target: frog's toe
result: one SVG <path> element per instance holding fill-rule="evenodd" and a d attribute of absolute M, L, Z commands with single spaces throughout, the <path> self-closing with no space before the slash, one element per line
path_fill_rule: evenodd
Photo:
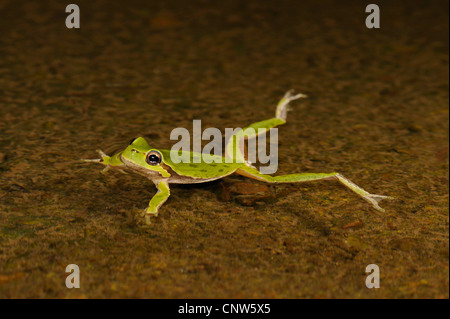
<path fill-rule="evenodd" d="M 148 225 L 152 224 L 151 223 L 151 215 L 146 215 L 145 218 L 145 223 Z"/>
<path fill-rule="evenodd" d="M 153 217 L 157 217 L 158 213 L 156 212 L 151 212 L 147 207 L 140 215 L 140 216 L 145 218 L 145 223 L 148 225 L 152 224 L 151 223 L 151 218 Z"/>
<path fill-rule="evenodd" d="M 379 206 L 379 202 L 384 199 L 388 199 L 390 200 L 394 199 L 394 197 L 382 195 L 373 194 L 369 194 L 364 196 L 364 199 L 370 203 L 371 203 L 374 208 L 381 212 L 384 212 L 385 210 Z"/>
<path fill-rule="evenodd" d="M 301 98 L 305 98 L 308 96 L 306 95 L 301 93 L 297 94 L 294 94 L 294 90 L 288 90 L 283 97 L 279 102 L 277 106 L 276 113 L 276 117 L 285 121 L 287 116 L 288 108 L 287 108 L 289 103 L 294 100 Z"/>
<path fill-rule="evenodd" d="M 97 148 L 96 152 L 99 153 L 99 154 L 101 158 L 99 159 L 82 159 L 82 161 L 87 162 L 103 163 L 105 157 L 108 157 L 102 150 L 98 149 Z"/>
<path fill-rule="evenodd" d="M 290 90 L 285 93 L 284 98 L 285 99 L 288 101 L 296 100 L 297 99 L 302 98 L 306 98 L 307 96 L 307 95 L 302 93 L 294 94 L 295 92 L 294 90 Z"/>
<path fill-rule="evenodd" d="M 85 162 L 89 162 L 100 163 L 101 161 L 101 159 L 81 159 L 81 161 Z"/>
<path fill-rule="evenodd" d="M 151 223 L 151 218 L 153 217 L 157 217 L 157 214 L 151 213 L 150 214 L 146 214 L 144 215 L 145 223 L 148 225 L 152 224 Z"/>
<path fill-rule="evenodd" d="M 98 149 L 96 151 L 101 157 L 103 160 L 103 157 L 107 156 L 107 154 L 105 154 L 102 150 Z"/>

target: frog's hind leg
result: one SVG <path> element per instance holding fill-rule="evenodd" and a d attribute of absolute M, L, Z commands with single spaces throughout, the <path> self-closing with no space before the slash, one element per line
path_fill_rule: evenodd
<path fill-rule="evenodd" d="M 290 90 L 285 93 L 282 99 L 278 102 L 275 113 L 275 117 L 270 119 L 254 123 L 245 128 L 241 132 L 248 138 L 253 138 L 260 134 L 264 133 L 268 130 L 275 127 L 286 123 L 287 113 L 289 109 L 288 107 L 290 102 L 294 100 L 307 97 L 307 95 L 301 93 L 293 95 L 294 90 Z"/>
<path fill-rule="evenodd" d="M 286 121 L 289 103 L 294 100 L 307 97 L 307 95 L 300 93 L 295 95 L 293 90 L 288 90 L 285 94 L 282 99 L 278 102 L 275 113 L 275 117 L 264 121 L 256 122 L 237 132 L 228 140 L 225 150 L 226 157 L 241 160 L 238 162 L 244 162 L 244 139 L 250 139 L 255 138 L 259 135 L 264 134 L 270 129 L 282 124 L 286 123 Z M 239 147 L 235 147 L 235 145 L 239 145 Z M 236 150 L 236 153 L 233 151 Z"/>
<path fill-rule="evenodd" d="M 283 124 L 286 122 L 287 115 L 287 111 L 291 110 L 288 107 L 290 102 L 297 99 L 301 98 L 305 98 L 308 96 L 306 95 L 301 93 L 294 95 L 294 91 L 292 90 L 288 90 L 282 98 L 277 105 L 276 112 L 276 119 L 280 119 L 284 121 L 284 123 L 280 123 Z"/>
<path fill-rule="evenodd" d="M 346 178 L 338 173 L 305 173 L 293 174 L 277 176 L 273 176 L 262 174 L 257 170 L 248 166 L 243 166 L 236 171 L 235 173 L 258 180 L 271 183 L 287 183 L 304 182 L 320 180 L 328 180 L 335 179 L 337 180 L 368 202 L 376 209 L 383 212 L 385 210 L 377 204 L 383 199 L 393 199 L 392 197 L 388 196 L 372 194 L 369 193 Z"/>

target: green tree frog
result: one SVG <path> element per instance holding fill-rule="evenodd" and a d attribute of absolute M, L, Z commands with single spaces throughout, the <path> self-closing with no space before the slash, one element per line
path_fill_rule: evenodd
<path fill-rule="evenodd" d="M 156 185 L 157 192 L 151 199 L 148 206 L 142 213 L 146 223 L 150 225 L 150 218 L 157 215 L 160 207 L 170 196 L 169 184 L 182 184 L 203 183 L 219 179 L 235 173 L 260 181 L 271 183 L 288 183 L 305 182 L 321 180 L 337 180 L 368 202 L 377 210 L 384 211 L 378 204 L 382 199 L 393 199 L 389 196 L 371 194 L 338 173 L 303 173 L 274 176 L 263 174 L 245 160 L 236 160 L 243 159 L 243 149 L 236 146 L 236 152 L 231 152 L 235 159 L 230 163 L 223 158 L 218 161 L 206 163 L 202 158 L 202 153 L 182 151 L 182 157 L 186 157 L 191 160 L 177 163 L 171 160 L 170 150 L 160 150 L 150 146 L 143 137 L 134 138 L 124 150 L 109 156 L 98 149 L 101 159 L 88 159 L 84 161 L 101 163 L 106 166 L 104 170 L 115 169 L 123 172 L 130 171 L 148 178 Z M 275 117 L 264 121 L 254 123 L 235 133 L 226 146 L 226 149 L 234 148 L 237 142 L 240 146 L 245 138 L 254 138 L 253 134 L 260 134 L 286 122 L 288 104 L 293 100 L 306 97 L 303 93 L 294 95 L 292 91 L 288 91 L 276 106 Z M 192 158 L 198 158 L 194 162 Z"/>

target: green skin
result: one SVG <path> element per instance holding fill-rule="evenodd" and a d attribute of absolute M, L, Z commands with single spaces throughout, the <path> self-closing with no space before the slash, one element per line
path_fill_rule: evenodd
<path fill-rule="evenodd" d="M 234 173 L 265 182 L 274 183 L 291 183 L 324 180 L 337 180 L 367 201 L 377 210 L 384 211 L 377 203 L 383 199 L 392 199 L 392 197 L 369 193 L 338 173 L 304 173 L 275 176 L 262 174 L 249 163 L 245 161 L 243 151 L 243 142 L 245 138 L 253 138 L 262 133 L 286 122 L 287 108 L 290 101 L 307 96 L 303 94 L 294 95 L 289 90 L 277 105 L 275 117 L 271 119 L 254 123 L 240 131 L 236 132 L 226 146 L 226 157 L 231 153 L 232 163 L 225 163 L 225 157 L 213 156 L 216 160 L 210 163 L 203 162 L 202 153 L 188 152 L 182 152 L 178 154 L 191 160 L 187 163 L 174 163 L 171 159 L 169 150 L 159 150 L 152 148 L 143 137 L 136 138 L 126 149 L 111 156 L 108 156 L 98 149 L 102 159 L 87 160 L 83 161 L 100 163 L 106 166 L 104 171 L 112 168 L 123 172 L 128 171 L 135 172 L 152 180 L 157 188 L 157 192 L 150 201 L 148 206 L 142 214 L 149 225 L 151 216 L 157 216 L 159 208 L 170 196 L 169 183 L 182 184 L 202 183 L 219 179 Z M 160 162 L 149 164 L 146 159 L 150 152 L 160 156 Z M 201 163 L 192 162 L 194 157 L 200 157 Z M 235 148 L 236 144 L 240 146 Z M 250 128 L 254 130 L 246 130 Z"/>

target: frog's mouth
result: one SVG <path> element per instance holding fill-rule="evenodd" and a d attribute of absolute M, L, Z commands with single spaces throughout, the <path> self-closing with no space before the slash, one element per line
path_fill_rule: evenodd
<path fill-rule="evenodd" d="M 162 177 L 160 173 L 160 172 L 152 170 L 149 169 L 141 166 L 125 158 L 121 155 L 120 158 L 121 160 L 125 165 L 128 170 L 151 179 L 153 179 L 157 177 Z"/>

